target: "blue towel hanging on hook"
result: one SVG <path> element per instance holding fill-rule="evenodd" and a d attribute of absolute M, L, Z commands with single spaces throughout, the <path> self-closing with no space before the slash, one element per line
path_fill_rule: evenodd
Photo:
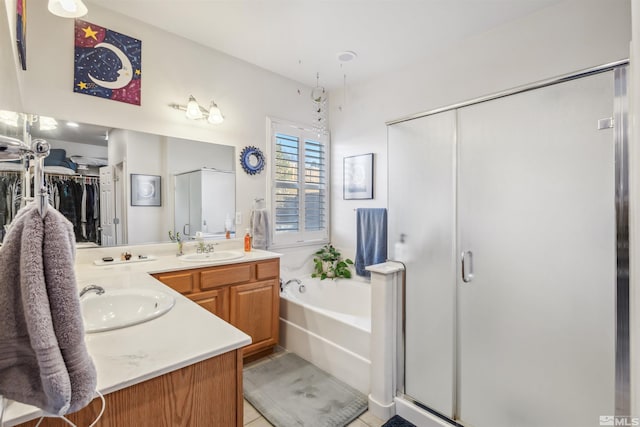
<path fill-rule="evenodd" d="M 355 264 L 356 272 L 359 276 L 370 277 L 370 272 L 364 270 L 366 266 L 373 265 L 387 261 L 387 212 L 386 208 L 359 208 L 357 211 L 357 234 Z"/>

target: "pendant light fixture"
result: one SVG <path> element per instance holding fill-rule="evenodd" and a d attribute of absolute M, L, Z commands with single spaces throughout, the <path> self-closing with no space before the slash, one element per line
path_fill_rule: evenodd
<path fill-rule="evenodd" d="M 199 104 L 193 95 L 190 95 L 186 105 L 175 104 L 169 104 L 170 107 L 183 111 L 185 111 L 185 116 L 191 120 L 199 120 L 206 119 L 211 124 L 219 124 L 224 121 L 224 117 L 216 103 L 212 100 L 208 110 Z"/>
<path fill-rule="evenodd" d="M 48 0 L 48 10 L 53 14 L 60 17 L 67 18 L 76 18 L 81 17 L 87 14 L 88 10 L 85 4 L 80 0 Z"/>

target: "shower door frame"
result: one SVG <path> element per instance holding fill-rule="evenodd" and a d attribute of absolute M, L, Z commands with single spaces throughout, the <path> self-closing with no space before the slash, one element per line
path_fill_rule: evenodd
<path fill-rule="evenodd" d="M 505 97 L 610 71 L 614 72 L 614 100 L 612 121 L 602 123 L 603 128 L 606 126 L 613 127 L 614 133 L 615 181 L 616 255 L 616 272 L 615 367 L 615 416 L 629 416 L 631 411 L 630 380 L 630 340 L 629 257 L 629 161 L 628 82 L 629 60 L 625 59 L 534 83 L 463 102 L 386 122 L 387 130 L 392 125 Z M 398 356 L 396 396 L 416 406 L 453 425 L 464 425 L 432 409 L 405 393 L 406 327 L 406 279 L 404 279 L 400 291 L 401 317 L 398 327 Z M 457 371 L 452 379 L 453 384 L 457 384 Z M 457 361 L 460 356 L 455 348 L 454 353 Z M 458 290 L 456 285 L 454 293 L 456 300 Z M 454 392 L 454 406 L 457 398 Z M 455 410 L 455 417 L 459 415 Z"/>

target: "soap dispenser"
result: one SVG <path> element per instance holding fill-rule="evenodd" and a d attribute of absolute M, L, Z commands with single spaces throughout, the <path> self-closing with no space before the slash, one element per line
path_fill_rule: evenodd
<path fill-rule="evenodd" d="M 246 232 L 244 239 L 244 251 L 247 252 L 251 251 L 251 240 L 250 231 L 247 227 Z"/>

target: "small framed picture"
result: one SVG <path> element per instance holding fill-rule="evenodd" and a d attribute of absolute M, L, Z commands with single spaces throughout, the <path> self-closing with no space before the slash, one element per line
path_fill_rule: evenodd
<path fill-rule="evenodd" d="M 343 197 L 345 200 L 360 199 L 373 199 L 373 171 L 374 157 L 373 153 L 354 156 L 345 157 L 343 164 Z"/>
<path fill-rule="evenodd" d="M 161 177 L 153 175 L 131 174 L 131 206 L 161 206 Z"/>

